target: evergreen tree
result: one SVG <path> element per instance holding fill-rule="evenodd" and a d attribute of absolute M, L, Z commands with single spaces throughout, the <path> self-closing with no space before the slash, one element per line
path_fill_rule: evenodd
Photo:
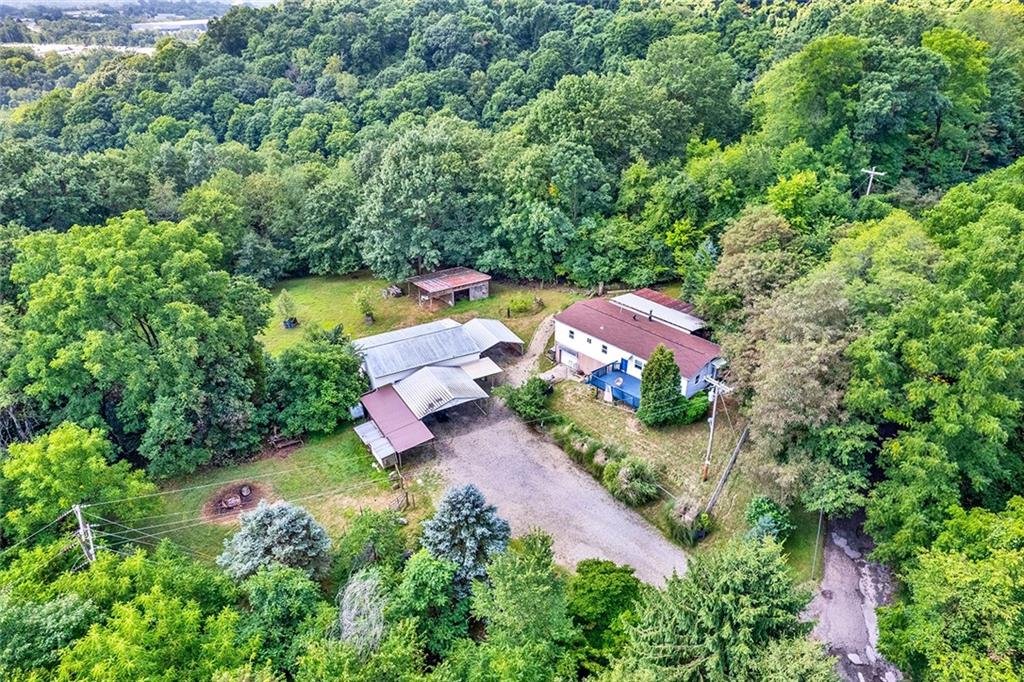
<path fill-rule="evenodd" d="M 663 345 L 659 344 L 652 353 L 642 371 L 640 405 L 636 416 L 647 426 L 658 426 L 677 423 L 685 418 L 687 403 L 686 399 L 681 393 L 681 375 L 675 360 L 674 353 Z"/>
<path fill-rule="evenodd" d="M 262 499 L 257 508 L 241 514 L 241 529 L 232 537 L 224 541 L 225 549 L 216 562 L 234 579 L 243 579 L 257 572 L 259 568 L 275 563 L 301 569 L 312 577 L 323 577 L 330 564 L 329 550 L 331 543 L 325 531 L 305 509 L 286 502 L 279 502 L 269 505 Z"/>
<path fill-rule="evenodd" d="M 483 494 L 471 484 L 448 491 L 442 499 L 434 516 L 423 524 L 422 546 L 436 558 L 452 561 L 457 567 L 454 578 L 458 593 L 463 596 L 468 595 L 472 581 L 485 578 L 487 574 L 486 565 L 493 556 L 506 550 L 510 536 L 510 528 L 507 522 L 498 516 L 495 506 L 487 504 Z"/>

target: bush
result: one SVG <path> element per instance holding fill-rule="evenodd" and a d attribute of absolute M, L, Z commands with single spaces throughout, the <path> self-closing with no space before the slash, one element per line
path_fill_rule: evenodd
<path fill-rule="evenodd" d="M 706 512 L 699 512 L 691 523 L 684 519 L 684 509 L 680 508 L 677 500 L 671 505 L 666 507 L 663 514 L 663 518 L 669 537 L 675 541 L 690 547 L 694 546 L 701 540 L 713 531 L 714 524 L 713 516 Z"/>
<path fill-rule="evenodd" d="M 683 399 L 683 403 L 679 413 L 679 419 L 678 424 L 690 424 L 700 420 L 706 415 L 710 404 L 708 396 L 706 392 L 701 392 L 689 399 Z"/>
<path fill-rule="evenodd" d="M 532 298 L 524 294 L 519 294 L 511 297 L 507 306 L 510 312 L 518 315 L 532 312 L 535 308 L 535 303 Z"/>
<path fill-rule="evenodd" d="M 353 574 L 368 566 L 376 565 L 390 572 L 399 569 L 405 548 L 405 540 L 397 513 L 391 510 L 376 511 L 372 510 L 365 510 L 358 513 L 351 521 L 343 536 L 338 543 L 335 574 L 344 582 Z"/>
<path fill-rule="evenodd" d="M 383 586 L 379 572 L 373 568 L 368 568 L 354 574 L 338 596 L 339 616 L 339 638 L 353 646 L 360 655 L 365 655 L 377 649 L 384 638 L 386 630 L 385 611 L 387 606 L 388 596 Z"/>
<path fill-rule="evenodd" d="M 793 529 L 788 510 L 782 507 L 772 499 L 765 496 L 759 496 L 752 499 L 747 508 L 745 516 L 747 522 L 751 527 L 747 534 L 747 539 L 761 540 L 769 536 L 774 538 L 778 543 L 783 543 Z"/>
<path fill-rule="evenodd" d="M 647 503 L 657 498 L 659 494 L 657 483 L 657 475 L 653 467 L 649 463 L 631 456 L 621 460 L 612 460 L 605 465 L 603 476 L 603 482 L 606 488 L 618 499 L 632 506 L 639 506 Z"/>
<path fill-rule="evenodd" d="M 503 399 L 506 405 L 521 418 L 528 422 L 539 423 L 555 420 L 548 407 L 551 390 L 547 383 L 538 377 L 532 377 L 519 387 L 501 386 L 495 389 L 494 393 Z"/>

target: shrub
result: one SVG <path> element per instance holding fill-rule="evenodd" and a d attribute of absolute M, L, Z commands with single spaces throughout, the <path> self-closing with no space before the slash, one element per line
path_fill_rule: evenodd
<path fill-rule="evenodd" d="M 535 423 L 541 423 L 555 420 L 548 407 L 551 390 L 547 383 L 539 377 L 532 377 L 519 387 L 501 386 L 495 389 L 494 393 L 503 399 L 506 405 L 521 418 L 525 421 Z"/>
<path fill-rule="evenodd" d="M 275 304 L 278 312 L 284 320 L 288 320 L 296 317 L 297 313 L 297 306 L 294 300 L 286 289 L 282 289 L 276 300 Z"/>
<path fill-rule="evenodd" d="M 406 546 L 398 514 L 391 510 L 376 511 L 372 510 L 362 510 L 353 518 L 337 546 L 335 574 L 344 582 L 353 574 L 368 566 L 375 565 L 389 571 L 397 570 L 401 564 Z"/>
<path fill-rule="evenodd" d="M 370 290 L 364 289 L 357 294 L 355 298 L 358 307 L 365 320 L 369 322 L 373 321 L 375 317 L 374 300 Z"/>
<path fill-rule="evenodd" d="M 531 312 L 535 309 L 535 302 L 527 295 L 523 294 L 519 294 L 511 297 L 507 306 L 510 312 L 514 314 L 525 314 Z"/>
<path fill-rule="evenodd" d="M 225 549 L 216 562 L 232 577 L 239 580 L 254 574 L 262 567 L 275 563 L 303 570 L 309 577 L 321 577 L 330 565 L 329 551 L 331 543 L 324 530 L 307 511 L 300 507 L 284 502 L 279 502 L 269 505 L 262 500 L 256 509 L 241 514 L 241 529 L 232 537 L 224 541 Z"/>
<path fill-rule="evenodd" d="M 671 505 L 666 507 L 663 513 L 663 518 L 669 537 L 675 541 L 690 547 L 694 546 L 701 540 L 713 531 L 714 524 L 713 516 L 706 512 L 699 512 L 691 523 L 684 518 L 685 509 L 680 507 L 678 500 Z"/>
<path fill-rule="evenodd" d="M 709 398 L 706 392 L 701 392 L 688 399 L 683 398 L 683 404 L 680 412 L 678 424 L 691 424 L 703 418 L 707 413 L 710 403 Z"/>
<path fill-rule="evenodd" d="M 748 539 L 760 540 L 770 536 L 780 543 L 784 542 L 793 528 L 788 511 L 773 500 L 765 496 L 759 496 L 752 499 L 748 505 L 745 516 L 747 522 L 751 527 L 747 534 Z"/>
<path fill-rule="evenodd" d="M 603 473 L 603 482 L 606 488 L 618 499 L 632 506 L 640 506 L 658 498 L 657 475 L 653 467 L 648 463 L 638 458 L 631 456 L 621 460 L 613 460 L 606 464 Z"/>

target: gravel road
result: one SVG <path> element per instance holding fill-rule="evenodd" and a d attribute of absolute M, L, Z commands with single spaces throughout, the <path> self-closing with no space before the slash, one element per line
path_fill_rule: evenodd
<path fill-rule="evenodd" d="M 438 437 L 436 466 L 448 487 L 474 483 L 510 524 L 514 535 L 522 534 L 535 527 L 542 528 L 554 538 L 553 548 L 557 562 L 571 567 L 584 558 L 602 558 L 634 567 L 638 578 L 659 587 L 673 571 L 683 573 L 686 567 L 686 555 L 635 512 L 617 501 L 592 477 L 575 466 L 558 447 L 533 431 L 501 404 L 493 400 L 486 405 L 489 413 L 486 417 L 473 406 L 467 405 L 449 412 L 449 422 L 430 425 Z"/>
<path fill-rule="evenodd" d="M 871 540 L 861 532 L 862 515 L 847 519 L 833 519 L 829 521 L 824 551 L 824 573 L 819 589 L 804 616 L 817 621 L 811 636 L 826 644 L 830 653 L 838 657 L 838 669 L 843 679 L 849 682 L 895 682 L 902 679 L 900 672 L 877 653 L 878 630 L 876 608 L 891 602 L 894 585 L 893 576 L 884 566 L 867 560 L 866 555 L 872 548 Z"/>

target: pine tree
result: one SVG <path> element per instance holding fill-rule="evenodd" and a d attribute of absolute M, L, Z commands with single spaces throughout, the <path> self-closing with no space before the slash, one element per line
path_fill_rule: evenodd
<path fill-rule="evenodd" d="M 652 353 L 642 371 L 640 406 L 636 416 L 647 426 L 657 426 L 681 422 L 686 416 L 686 399 L 681 393 L 681 376 L 672 351 L 659 344 Z"/>
<path fill-rule="evenodd" d="M 456 564 L 455 582 L 460 596 L 468 595 L 472 581 L 487 577 L 486 566 L 491 557 L 506 550 L 510 536 L 510 528 L 507 522 L 498 516 L 495 506 L 487 504 L 483 495 L 473 484 L 449 490 L 441 501 L 434 516 L 423 524 L 422 546 L 436 558 L 449 560 Z"/>
<path fill-rule="evenodd" d="M 269 505 L 262 500 L 256 509 L 241 514 L 241 529 L 232 537 L 225 540 L 225 550 L 216 561 L 232 577 L 240 580 L 256 573 L 259 568 L 275 563 L 304 570 L 310 577 L 317 578 L 325 574 L 331 562 L 329 551 L 331 544 L 326 532 L 305 509 L 285 502 L 279 502 Z"/>

